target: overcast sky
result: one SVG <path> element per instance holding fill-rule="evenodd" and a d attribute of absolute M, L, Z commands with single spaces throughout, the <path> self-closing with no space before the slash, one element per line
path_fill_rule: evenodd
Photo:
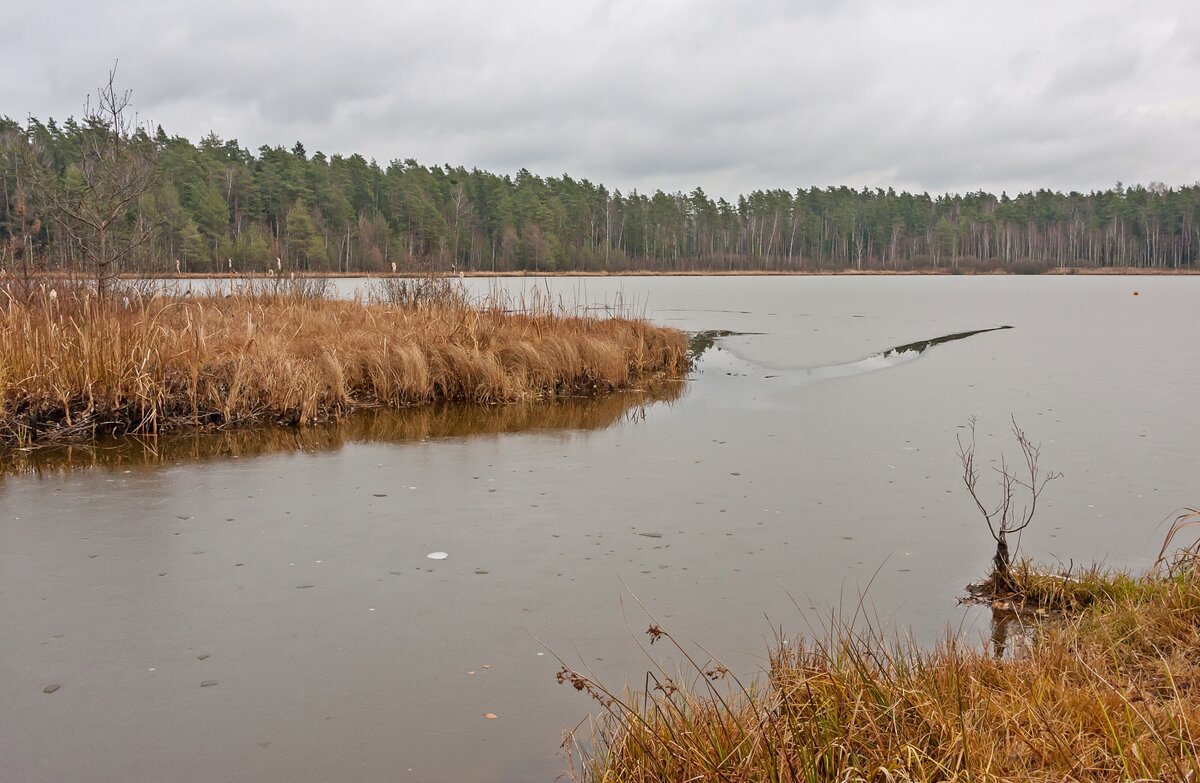
<path fill-rule="evenodd" d="M 4 0 L 5 75 L 0 80 L 0 112 L 15 119 L 75 116 L 119 57 L 118 84 L 131 90 L 140 117 L 196 141 L 211 130 L 248 148 L 302 141 L 309 151 L 456 164 L 510 174 L 522 167 L 543 175 L 569 174 L 623 189 L 704 190 L 729 197 L 755 188 L 842 185 L 945 191 L 1107 188 L 1117 182 L 1192 184 L 1200 179 L 1200 4 L 1194 0 L 984 2 L 927 0 L 610 0 L 400 1 L 122 0 Z"/>

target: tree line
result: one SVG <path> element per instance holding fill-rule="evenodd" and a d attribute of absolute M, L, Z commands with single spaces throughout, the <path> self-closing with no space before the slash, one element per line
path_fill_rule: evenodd
<path fill-rule="evenodd" d="M 197 143 L 128 121 L 128 94 L 114 91 L 111 80 L 95 106 L 79 121 L 0 120 L 0 265 L 7 270 L 88 268 L 100 278 L 123 273 L 315 271 L 349 273 L 427 270 L 512 271 L 898 270 L 933 269 L 1030 272 L 1077 267 L 1196 268 L 1200 249 L 1200 185 L 1170 187 L 1157 183 L 1082 193 L 1041 190 L 1010 196 L 982 192 L 940 195 L 842 187 L 755 191 L 731 201 L 711 198 L 700 187 L 690 192 L 626 193 L 568 175 L 543 178 L 524 169 L 511 176 L 447 165 L 426 166 L 408 158 L 381 165 L 360 155 L 310 154 L 303 145 L 261 147 L 255 152 L 211 133 Z"/>

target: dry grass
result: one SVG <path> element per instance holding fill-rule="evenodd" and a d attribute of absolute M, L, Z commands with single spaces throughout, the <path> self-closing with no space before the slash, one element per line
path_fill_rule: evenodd
<path fill-rule="evenodd" d="M 1040 626 L 1016 655 L 999 655 L 951 640 L 930 651 L 848 623 L 833 623 L 825 640 L 777 645 L 764 684 L 744 686 L 716 663 L 689 658 L 689 676 L 668 678 L 662 670 L 651 674 L 645 693 L 616 695 L 581 674 L 565 668 L 559 678 L 593 695 L 605 707 L 588 740 L 573 746 L 571 775 L 575 780 L 633 783 L 644 781 L 1063 781 L 1200 781 L 1200 573 L 1194 568 L 1131 578 L 1120 574 L 1107 587 L 1096 573 L 1096 596 L 1087 608 L 1069 619 Z M 671 637 L 652 625 L 651 640 Z"/>
<path fill-rule="evenodd" d="M 302 426 L 334 419 L 356 409 L 374 406 L 404 407 L 443 401 L 490 404 L 527 401 L 632 388 L 661 376 L 680 376 L 687 368 L 685 335 L 638 320 L 580 318 L 549 310 L 515 314 L 459 302 L 409 306 L 329 300 L 313 296 L 250 290 L 227 298 L 134 297 L 108 303 L 69 294 L 33 297 L 28 303 L 10 299 L 0 316 L 0 445 L 16 445 L 126 433 L 152 433 L 198 426 L 226 427 L 265 422 Z"/>

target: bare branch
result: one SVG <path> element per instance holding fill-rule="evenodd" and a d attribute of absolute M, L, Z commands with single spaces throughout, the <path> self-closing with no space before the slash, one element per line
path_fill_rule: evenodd
<path fill-rule="evenodd" d="M 956 436 L 958 443 L 958 455 L 963 467 L 963 481 L 976 505 L 986 522 L 993 538 L 999 541 L 996 529 L 993 525 L 992 518 L 996 512 L 989 512 L 984 505 L 977 491 L 978 473 L 974 461 L 976 449 L 976 417 L 971 417 L 968 421 L 968 427 L 970 434 L 969 444 L 964 444 L 961 435 Z"/>

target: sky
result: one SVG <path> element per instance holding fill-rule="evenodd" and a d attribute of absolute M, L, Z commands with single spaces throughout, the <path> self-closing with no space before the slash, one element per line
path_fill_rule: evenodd
<path fill-rule="evenodd" d="M 5 34 L 6 72 L 0 80 L 0 114 L 14 119 L 77 116 L 117 62 L 117 86 L 129 90 L 140 119 L 196 141 L 211 131 L 250 149 L 303 142 L 308 151 L 453 165 L 511 174 L 522 168 L 545 176 L 566 174 L 624 190 L 704 191 L 729 198 L 756 189 L 838 185 L 946 192 L 1104 189 L 1122 183 L 1189 185 L 1200 181 L 1200 4 L 1192 0 L 1011 0 L 1001 3 L 931 0 L 504 0 L 413 2 L 409 0 L 203 0 L 3 0 Z"/>

